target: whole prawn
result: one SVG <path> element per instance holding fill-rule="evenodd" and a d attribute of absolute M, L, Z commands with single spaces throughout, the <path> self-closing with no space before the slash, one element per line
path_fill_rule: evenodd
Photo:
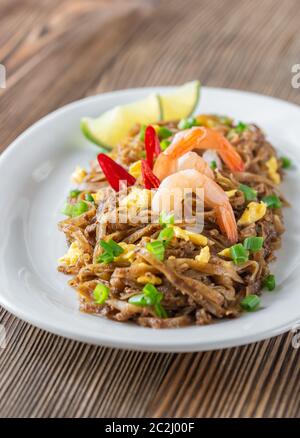
<path fill-rule="evenodd" d="M 187 169 L 176 172 L 168 176 L 161 182 L 160 186 L 154 195 L 152 201 L 152 210 L 155 212 L 159 212 L 163 210 L 168 213 L 167 209 L 171 209 L 174 208 L 174 202 L 170 204 L 170 200 L 178 199 L 178 191 L 181 192 L 181 199 L 183 198 L 184 190 L 189 189 L 194 192 L 198 189 L 204 189 L 204 204 L 214 209 L 216 217 L 216 220 L 223 234 L 225 234 L 231 243 L 235 243 L 238 238 L 237 226 L 233 210 L 228 198 L 228 197 L 224 191 L 214 180 L 202 173 L 194 169 Z M 178 202 L 176 208 L 178 208 Z"/>

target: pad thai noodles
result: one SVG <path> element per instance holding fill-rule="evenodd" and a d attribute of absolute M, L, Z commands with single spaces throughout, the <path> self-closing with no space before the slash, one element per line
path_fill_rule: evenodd
<path fill-rule="evenodd" d="M 163 122 L 147 126 L 136 125 L 129 134 L 111 153 L 98 155 L 87 171 L 79 166 L 74 170 L 73 179 L 78 187 L 70 192 L 63 212 L 68 217 L 57 224 L 60 230 L 65 233 L 69 249 L 58 261 L 58 271 L 73 277 L 68 283 L 78 292 L 81 311 L 102 316 L 118 321 L 130 321 L 146 327 L 167 328 L 209 324 L 221 318 L 234 318 L 246 311 L 253 311 L 259 307 L 261 291 L 275 289 L 275 278 L 268 265 L 275 259 L 275 252 L 280 246 L 284 230 L 282 207 L 288 205 L 278 188 L 283 176 L 283 168 L 288 167 L 288 160 L 278 156 L 260 128 L 254 124 L 236 123 L 231 118 L 205 114 L 178 121 Z M 203 189 L 202 227 L 201 232 L 178 214 L 183 205 L 174 198 L 186 188 L 191 190 L 191 210 L 196 206 L 196 189 Z M 172 198 L 167 209 L 162 207 L 166 193 Z M 135 216 L 127 214 L 131 206 L 135 206 Z"/>

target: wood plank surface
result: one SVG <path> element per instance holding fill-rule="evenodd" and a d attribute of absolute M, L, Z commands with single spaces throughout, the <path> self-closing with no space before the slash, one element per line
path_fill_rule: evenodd
<path fill-rule="evenodd" d="M 299 2 L 295 0 L 80 0 L 0 0 L 0 61 L 7 69 L 7 88 L 0 90 L 0 146 L 2 150 L 27 127 L 49 112 L 73 100 L 100 92 L 123 88 L 154 85 L 178 84 L 199 77 L 205 85 L 249 90 L 282 98 L 300 104 L 300 91 L 291 87 L 291 66 L 300 62 Z M 0 323 L 5 325 L 7 333 L 7 347 L 0 350 L 0 417 L 168 417 L 184 416 L 210 417 L 300 417 L 300 350 L 292 347 L 292 333 L 247 346 L 218 351 L 188 354 L 167 354 L 143 353 L 96 347 L 72 341 L 47 333 L 19 320 L 0 308 Z"/>

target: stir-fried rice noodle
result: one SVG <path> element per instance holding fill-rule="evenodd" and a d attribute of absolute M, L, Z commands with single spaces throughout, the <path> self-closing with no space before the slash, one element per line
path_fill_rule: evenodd
<path fill-rule="evenodd" d="M 163 261 L 146 249 L 146 244 L 156 239 L 162 228 L 158 220 L 148 224 L 142 219 L 151 217 L 151 201 L 142 208 L 138 220 L 129 217 L 125 224 L 118 220 L 123 208 L 122 201 L 125 195 L 121 191 L 117 193 L 110 188 L 96 160 L 91 163 L 91 167 L 84 180 L 82 190 L 76 198 L 69 199 L 70 204 L 82 199 L 88 204 L 88 210 L 79 216 L 65 219 L 59 223 L 59 229 L 64 232 L 69 245 L 77 249 L 76 257 L 60 260 L 58 270 L 73 277 L 68 283 L 79 293 L 81 311 L 102 315 L 117 321 L 132 321 L 143 326 L 155 328 L 179 327 L 194 324 L 211 324 L 215 319 L 236 317 L 242 312 L 240 301 L 249 294 L 260 294 L 263 280 L 269 273 L 269 263 L 275 258 L 274 251 L 280 247 L 281 235 L 284 231 L 281 208 L 268 208 L 261 219 L 240 224 L 239 220 L 250 202 L 239 188 L 241 183 L 257 191 L 257 204 L 265 196 L 276 194 L 283 205 L 287 204 L 278 189 L 278 185 L 272 180 L 267 163 L 274 156 L 278 164 L 277 174 L 282 178 L 281 162 L 271 144 L 267 141 L 263 132 L 256 125 L 249 125 L 241 132 L 235 131 L 233 123 L 212 117 L 204 116 L 214 122 L 213 128 L 225 135 L 245 163 L 245 172 L 232 172 L 223 161 L 222 168 L 215 172 L 215 181 L 228 195 L 238 227 L 238 243 L 243 243 L 246 237 L 259 236 L 264 238 L 263 248 L 250 254 L 247 261 L 238 265 L 228 256 L 220 255 L 221 251 L 233 245 L 219 227 L 213 209 L 205 207 L 203 236 L 207 237 L 209 260 L 196 260 L 203 246 L 188 238 L 173 237 L 166 248 Z M 142 157 L 144 150 L 144 142 L 140 140 L 139 129 L 137 125 L 111 156 L 127 169 Z M 167 317 L 158 317 L 152 306 L 141 306 L 129 303 L 130 297 L 141 294 L 146 282 L 152 283 L 163 296 L 161 304 L 167 313 Z M 103 250 L 99 242 L 110 239 L 120 244 L 125 248 L 123 255 L 106 264 L 98 260 Z M 109 296 L 103 305 L 96 303 L 93 290 L 100 283 L 109 287 Z M 178 131 L 176 122 L 164 123 L 174 134 Z M 129 188 L 129 193 L 137 187 L 143 189 L 140 178 L 134 187 Z M 86 193 L 93 193 L 95 202 L 86 199 Z M 183 220 L 178 226 L 183 231 L 187 225 Z M 205 151 L 199 149 L 198 154 L 202 156 Z"/>

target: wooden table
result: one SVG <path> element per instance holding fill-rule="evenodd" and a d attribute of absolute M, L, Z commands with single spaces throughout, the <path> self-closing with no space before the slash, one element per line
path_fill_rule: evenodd
<path fill-rule="evenodd" d="M 300 91 L 291 87 L 291 65 L 300 63 L 299 4 L 298 0 L 160 0 L 86 0 L 0 0 L 0 61 L 7 68 L 7 88 L 0 91 L 1 150 L 5 148 L 17 135 L 42 116 L 67 103 L 91 94 L 117 89 L 150 85 L 178 84 L 199 77 L 205 85 L 243 89 L 271 95 L 300 103 Z M 7 329 L 7 347 L 0 351 L 0 416 L 51 417 L 156 416 L 241 417 L 300 417 L 300 351 L 291 347 L 291 334 L 243 347 L 198 354 L 158 354 L 123 351 L 86 345 L 49 334 L 19 320 L 0 308 L 0 321 Z"/>

